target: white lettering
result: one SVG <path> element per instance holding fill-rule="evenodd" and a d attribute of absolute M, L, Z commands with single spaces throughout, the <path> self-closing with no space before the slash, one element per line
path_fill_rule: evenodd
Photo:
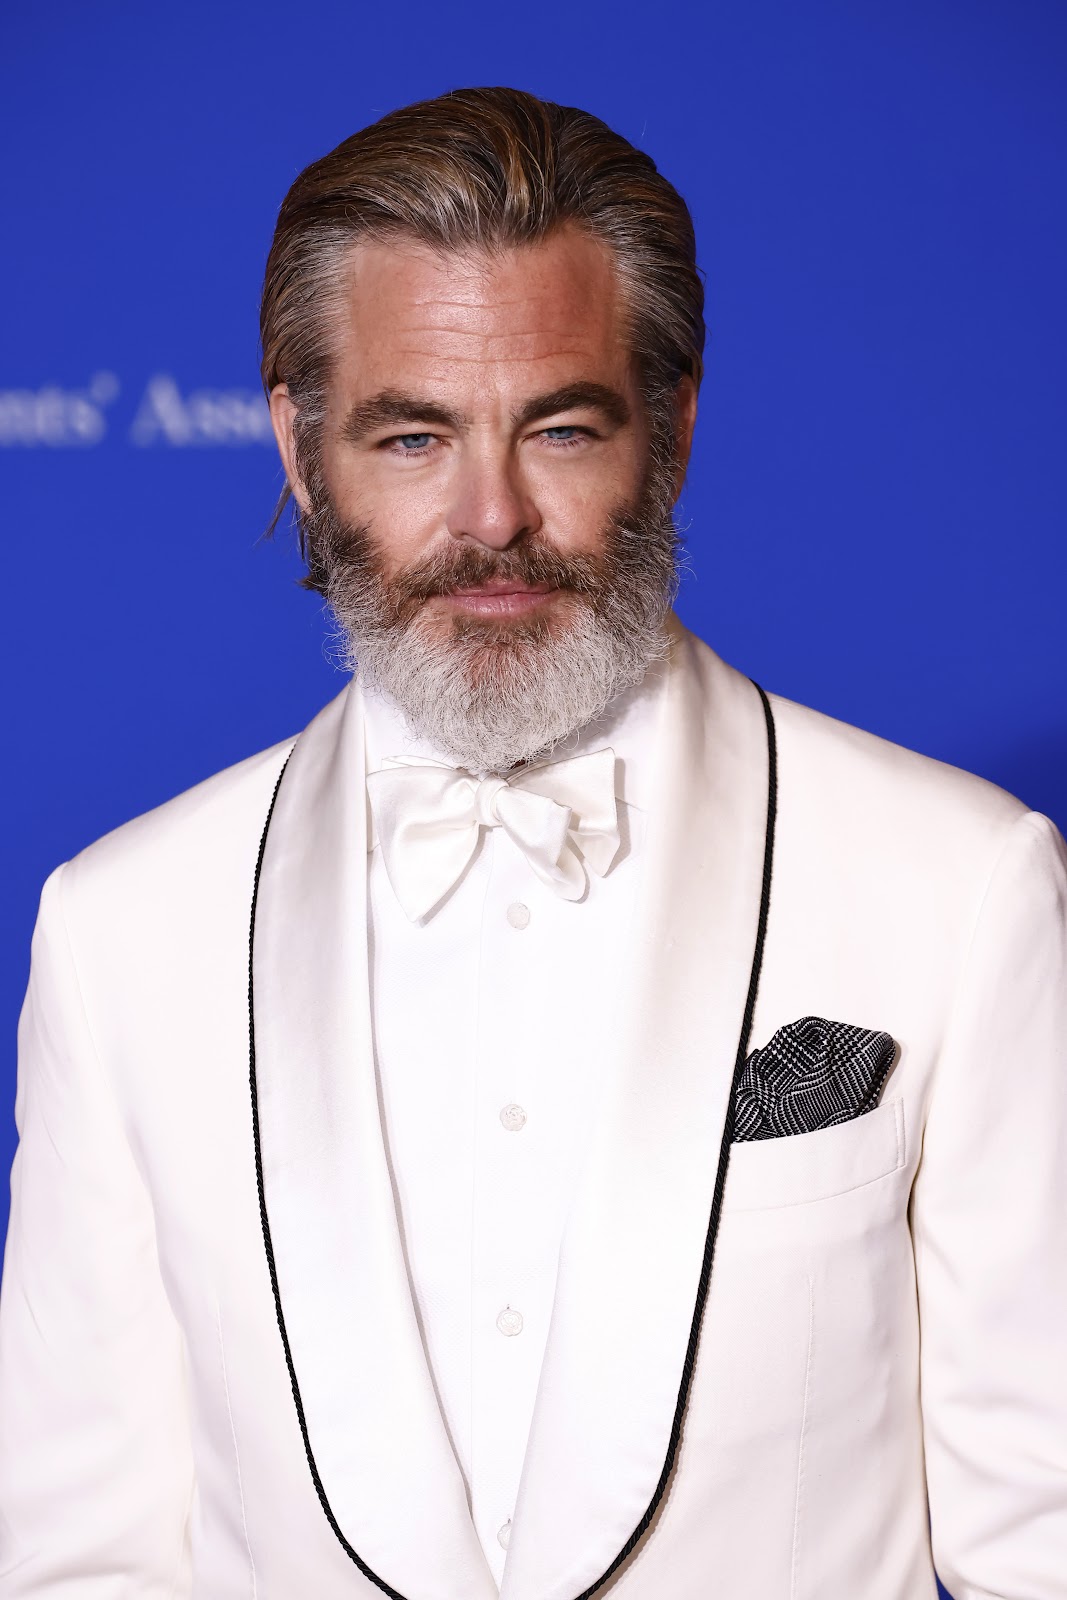
<path fill-rule="evenodd" d="M 130 441 L 141 447 L 161 444 L 181 448 L 211 446 L 233 447 L 248 444 L 272 444 L 273 440 L 268 407 L 264 398 L 251 390 L 195 390 L 183 397 L 175 380 L 169 374 L 157 374 L 150 379 L 130 429 Z"/>
<path fill-rule="evenodd" d="M 268 407 L 261 393 L 248 389 L 199 389 L 183 394 L 173 375 L 163 372 L 154 374 L 146 385 L 127 433 L 130 442 L 139 447 L 190 448 L 227 448 L 274 444 Z M 37 388 L 0 389 L 0 447 L 86 448 L 100 444 L 108 432 L 107 408 L 119 397 L 120 383 L 113 371 L 96 372 L 85 388 L 69 388 L 49 383 Z"/>
<path fill-rule="evenodd" d="M 99 444 L 108 430 L 104 408 L 119 394 L 119 381 L 112 372 L 95 373 L 86 390 L 69 390 L 56 385 L 46 385 L 37 390 L 23 389 L 0 390 L 0 447 L 84 447 Z"/>
<path fill-rule="evenodd" d="M 180 393 L 173 379 L 166 375 L 157 375 L 149 381 L 130 429 L 130 438 L 133 443 L 143 446 L 153 444 L 160 440 L 181 447 L 191 442 L 191 433 Z"/>

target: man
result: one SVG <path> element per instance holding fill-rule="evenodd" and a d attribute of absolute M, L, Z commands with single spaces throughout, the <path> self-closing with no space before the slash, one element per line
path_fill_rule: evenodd
<path fill-rule="evenodd" d="M 695 421 L 704 321 L 688 211 L 648 158 L 587 114 L 503 89 L 467 91 L 388 115 L 300 175 L 281 209 L 262 297 L 263 373 L 313 586 L 327 598 L 358 671 L 305 732 L 126 826 L 52 874 L 43 894 L 22 1031 L 12 1212 L 0 1314 L 0 1595 L 339 1597 L 676 1600 L 933 1600 L 935 1564 L 958 1599 L 1061 1600 L 1067 1593 L 1065 899 L 1064 846 L 1051 824 L 996 788 L 762 692 L 672 620 L 676 501 Z"/>

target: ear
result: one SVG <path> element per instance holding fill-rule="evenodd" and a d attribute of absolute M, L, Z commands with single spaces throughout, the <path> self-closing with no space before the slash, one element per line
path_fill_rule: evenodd
<path fill-rule="evenodd" d="M 287 384 L 281 383 L 270 392 L 269 407 L 272 427 L 289 487 L 301 510 L 306 513 L 309 509 L 310 502 L 296 466 L 295 437 L 295 424 L 297 417 L 297 408 L 289 393 Z"/>
<path fill-rule="evenodd" d="M 697 413 L 697 388 L 691 377 L 685 375 L 680 380 L 675 393 L 675 449 L 676 467 L 674 497 L 676 502 L 682 490 L 690 456 Z"/>

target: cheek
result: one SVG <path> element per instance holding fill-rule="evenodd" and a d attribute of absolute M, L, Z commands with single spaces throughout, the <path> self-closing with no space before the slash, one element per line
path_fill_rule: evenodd
<path fill-rule="evenodd" d="M 440 475 L 398 473 L 393 465 L 370 454 L 353 455 L 352 451 L 323 452 L 323 470 L 334 505 L 347 523 L 368 526 L 389 567 L 400 567 L 417 558 L 442 528 L 446 499 Z"/>
<path fill-rule="evenodd" d="M 574 458 L 539 459 L 526 464 L 527 488 L 539 511 L 546 534 L 562 549 L 590 549 L 600 545 L 606 523 L 621 505 L 631 505 L 638 496 L 642 480 L 641 463 L 631 450 L 602 449 L 584 459 Z"/>

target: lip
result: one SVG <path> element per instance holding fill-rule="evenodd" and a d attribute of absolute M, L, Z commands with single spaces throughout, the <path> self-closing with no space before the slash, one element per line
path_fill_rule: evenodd
<path fill-rule="evenodd" d="M 550 584 L 526 585 L 504 580 L 495 580 L 477 587 L 454 590 L 444 597 L 449 604 L 468 614 L 501 617 L 520 615 L 536 608 L 557 590 Z"/>

